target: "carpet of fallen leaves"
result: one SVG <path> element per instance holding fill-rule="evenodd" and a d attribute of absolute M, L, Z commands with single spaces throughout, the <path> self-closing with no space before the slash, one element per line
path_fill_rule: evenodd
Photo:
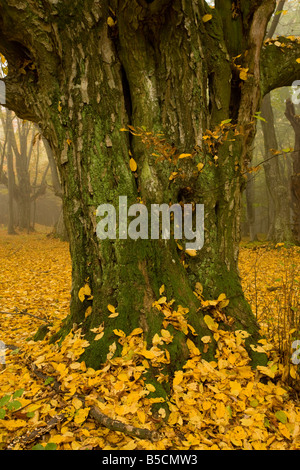
<path fill-rule="evenodd" d="M 111 357 L 100 371 L 89 368 L 79 359 L 87 344 L 79 328 L 67 336 L 61 345 L 48 343 L 47 339 L 36 342 L 31 339 L 38 327 L 47 322 L 52 324 L 50 334 L 57 330 L 61 321 L 68 313 L 71 279 L 70 261 L 67 243 L 48 237 L 43 233 L 8 237 L 2 228 L 0 232 L 0 338 L 6 345 L 5 364 L 0 364 L 0 449 L 5 449 L 11 442 L 14 449 L 46 448 L 64 450 L 90 449 L 155 450 L 247 449 L 251 450 L 300 449 L 300 403 L 295 389 L 299 379 L 295 366 L 289 361 L 281 360 L 280 351 L 288 351 L 282 334 L 292 335 L 297 320 L 300 249 L 281 246 L 245 246 L 241 248 L 240 267 L 245 291 L 266 337 L 258 346 L 269 355 L 269 365 L 253 370 L 249 364 L 250 360 L 243 344 L 248 333 L 240 330 L 232 334 L 219 329 L 217 323 L 208 315 L 207 320 L 218 346 L 214 362 L 202 360 L 198 350 L 189 342 L 190 357 L 182 369 L 177 371 L 172 379 L 172 391 L 168 403 L 170 414 L 166 422 L 164 407 L 154 417 L 151 412 L 153 402 L 163 403 L 163 398 L 149 398 L 153 385 L 147 384 L 145 373 L 160 344 L 173 339 L 162 326 L 161 335 L 156 335 L 146 354 L 141 329 L 136 329 L 128 337 L 117 329 L 115 341 L 122 341 L 123 351 L 121 357 Z M 135 427 L 157 431 L 161 437 L 158 441 L 137 438 L 100 426 L 89 413 L 93 405 L 109 417 Z M 59 421 L 46 433 L 27 441 L 19 439 L 43 427 L 57 416 Z M 52 388 L 52 380 L 61 384 L 59 393 Z M 30 366 L 43 373 L 48 379 L 37 376 Z"/>

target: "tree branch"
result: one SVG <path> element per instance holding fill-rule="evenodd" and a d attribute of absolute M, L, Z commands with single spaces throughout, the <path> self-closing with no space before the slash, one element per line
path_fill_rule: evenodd
<path fill-rule="evenodd" d="M 20 315 L 27 315 L 34 318 L 38 319 L 47 323 L 48 325 L 48 320 L 29 313 L 27 310 L 19 311 L 16 307 L 14 312 L 0 311 L 0 314 L 9 315 L 19 314 Z"/>
<path fill-rule="evenodd" d="M 296 61 L 300 56 L 300 42 L 299 38 L 291 39 L 284 37 L 279 37 L 272 40 L 268 40 L 266 41 L 261 53 L 261 85 L 262 95 L 264 96 L 274 89 L 285 86 L 291 86 L 294 81 L 300 78 L 300 64 Z"/>
<path fill-rule="evenodd" d="M 91 417 L 101 425 L 113 431 L 121 432 L 127 435 L 156 442 L 161 438 L 157 431 L 152 431 L 146 428 L 138 428 L 115 419 L 113 419 L 101 412 L 97 406 L 91 406 L 89 412 L 90 417 Z M 59 423 L 67 419 L 64 413 L 55 416 L 49 420 L 45 426 L 32 431 L 13 440 L 7 445 L 6 450 L 13 449 L 15 445 L 20 444 L 26 445 L 31 444 L 38 438 L 47 433 Z M 33 374 L 44 381 L 50 378 L 40 370 L 28 357 L 26 365 Z M 53 390 L 57 393 L 61 393 L 60 383 L 56 380 L 53 380 L 50 385 Z M 74 395 L 82 401 L 85 406 L 85 399 L 76 395 Z"/>

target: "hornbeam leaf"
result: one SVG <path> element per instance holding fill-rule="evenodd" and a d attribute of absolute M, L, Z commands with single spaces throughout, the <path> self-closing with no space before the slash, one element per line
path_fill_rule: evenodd
<path fill-rule="evenodd" d="M 207 14 L 203 16 L 202 19 L 202 20 L 204 23 L 210 21 L 212 19 L 212 15 L 211 14 Z"/>
<path fill-rule="evenodd" d="M 129 164 L 131 171 L 134 172 L 137 170 L 137 165 L 136 161 L 132 158 L 131 157 Z"/>

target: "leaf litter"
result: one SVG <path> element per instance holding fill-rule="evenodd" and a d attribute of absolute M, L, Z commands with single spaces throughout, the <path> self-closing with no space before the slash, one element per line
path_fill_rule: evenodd
<path fill-rule="evenodd" d="M 49 344 L 48 339 L 59 327 L 62 319 L 68 314 L 71 279 L 70 257 L 67 244 L 40 234 L 9 237 L 1 230 L 0 308 L 1 312 L 0 338 L 7 346 L 5 360 L 0 371 L 0 448 L 26 449 L 39 448 L 66 450 L 90 449 L 121 450 L 205 450 L 245 449 L 250 450 L 300 449 L 300 405 L 293 385 L 299 381 L 296 367 L 289 364 L 289 381 L 286 380 L 286 363 L 282 363 L 278 351 L 278 339 L 272 334 L 273 345 L 267 335 L 257 346 L 269 356 L 268 366 L 253 370 L 244 343 L 248 333 L 242 330 L 231 332 L 220 329 L 218 321 L 207 314 L 204 319 L 217 344 L 215 359 L 210 362 L 205 361 L 192 341 L 186 338 L 190 356 L 185 365 L 170 378 L 171 392 L 166 403 L 163 397 L 150 398 L 155 387 L 147 382 L 147 371 L 150 364 L 157 366 L 168 361 L 166 350 L 160 349 L 161 344 L 172 342 L 173 337 L 167 328 L 171 318 L 176 319 L 177 327 L 187 334 L 189 330 L 185 317 L 188 309 L 173 310 L 172 302 L 161 296 L 156 306 L 168 312 L 163 320 L 161 330 L 154 337 L 151 344 L 145 344 L 142 329 L 138 328 L 127 335 L 121 330 L 115 330 L 116 339 L 106 362 L 100 370 L 89 368 L 80 358 L 88 343 L 79 329 L 70 332 L 61 344 Z M 289 249 L 260 248 L 260 255 L 268 269 L 268 275 L 260 276 L 252 269 L 258 256 L 255 250 L 241 247 L 240 267 L 245 290 L 252 306 L 260 307 L 261 295 L 268 295 L 268 305 L 274 304 L 277 291 L 267 290 L 278 277 L 278 258 L 285 260 Z M 127 427 L 146 430 L 160 436 L 158 440 L 133 436 L 99 424 L 91 410 L 96 410 L 110 421 L 115 420 Z M 35 342 L 31 338 L 43 321 L 53 324 L 44 340 Z M 260 322 L 264 333 L 271 332 L 267 319 L 260 308 Z M 292 248 L 294 260 L 299 264 L 300 250 Z M 114 356 L 117 341 L 123 346 L 119 357 Z M 212 302 L 227 302 L 226 296 L 222 293 L 218 300 Z M 155 416 L 152 411 L 153 402 L 159 406 Z M 114 314 L 116 310 L 108 302 L 108 310 Z M 210 341 L 210 336 L 201 338 L 204 344 Z M 101 330 L 95 332 L 101 342 Z M 168 405 L 169 415 L 167 416 L 164 404 Z M 195 288 L 201 293 L 201 283 Z M 162 285 L 160 295 L 165 291 Z"/>

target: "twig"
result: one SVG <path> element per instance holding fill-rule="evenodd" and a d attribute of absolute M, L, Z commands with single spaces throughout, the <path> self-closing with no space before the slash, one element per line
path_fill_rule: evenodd
<path fill-rule="evenodd" d="M 45 426 L 42 426 L 22 436 L 20 436 L 14 439 L 8 445 L 5 450 L 11 450 L 18 444 L 25 445 L 25 446 L 32 443 L 38 438 L 46 434 L 59 423 L 65 419 L 65 415 L 64 414 L 60 414 L 50 419 Z"/>
<path fill-rule="evenodd" d="M 157 441 L 161 438 L 158 432 L 149 430 L 145 428 L 137 428 L 133 426 L 111 418 L 104 414 L 96 407 L 92 406 L 89 411 L 89 415 L 93 418 L 100 424 L 106 427 L 111 430 L 116 431 L 122 432 L 127 435 L 128 435 L 142 439 L 145 439 L 153 441 Z"/>
<path fill-rule="evenodd" d="M 152 431 L 145 428 L 138 428 L 115 419 L 113 419 L 101 412 L 97 406 L 91 406 L 89 412 L 89 416 L 97 421 L 101 425 L 113 431 L 121 432 L 127 435 L 143 439 L 151 440 L 153 442 L 160 440 L 160 434 L 156 431 Z M 16 438 L 10 443 L 8 445 L 6 449 L 10 449 L 19 443 L 26 445 L 33 442 L 40 436 L 45 434 L 57 424 L 65 419 L 65 415 L 63 414 L 58 415 L 51 419 L 45 426 L 33 431 L 29 434 Z M 44 380 L 51 378 L 39 370 L 35 364 L 33 364 L 28 358 L 26 365 L 30 371 L 34 373 L 38 377 Z M 49 385 L 58 393 L 62 394 L 59 381 L 53 380 Z M 78 398 L 85 404 L 84 398 L 74 395 Z"/>
<path fill-rule="evenodd" d="M 23 311 L 19 311 L 16 307 L 15 312 L 12 312 L 0 311 L 0 314 L 4 314 L 7 315 L 12 314 L 12 315 L 16 314 L 23 315 L 27 315 L 40 320 L 46 322 L 48 325 L 48 320 L 45 319 L 32 314 L 31 314 L 25 310 Z"/>

